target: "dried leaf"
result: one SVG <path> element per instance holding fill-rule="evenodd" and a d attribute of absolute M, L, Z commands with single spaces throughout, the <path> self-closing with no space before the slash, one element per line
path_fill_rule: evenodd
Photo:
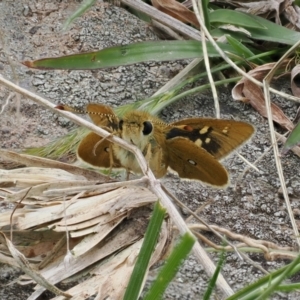
<path fill-rule="evenodd" d="M 299 76 L 300 70 L 300 65 L 297 65 L 292 69 L 291 74 L 291 86 L 292 92 L 294 96 L 300 97 L 300 88 L 296 83 L 296 81 L 299 81 L 300 75 Z"/>
<path fill-rule="evenodd" d="M 82 300 L 98 292 L 96 299 L 106 299 L 109 295 L 109 299 L 122 299 L 126 287 L 132 271 L 143 240 L 140 240 L 123 251 L 117 254 L 111 259 L 106 261 L 102 264 L 98 264 L 89 272 L 94 276 L 89 279 L 68 290 L 67 292 L 73 295 L 74 299 L 78 300 Z M 161 258 L 161 253 L 162 253 L 168 238 L 168 232 L 166 224 L 164 222 L 159 240 L 151 259 L 150 266 L 151 266 Z M 52 299 L 54 300 L 64 300 L 59 296 Z"/>
<path fill-rule="evenodd" d="M 223 29 L 235 32 L 240 32 L 248 36 L 249 37 L 251 37 L 251 32 L 247 30 L 244 28 L 229 24 L 225 24 L 227 25 L 222 25 L 218 27 L 221 29 Z"/>
<path fill-rule="evenodd" d="M 94 299 L 122 299 L 133 269 L 135 261 L 141 246 L 142 240 L 140 240 L 115 256 L 110 260 L 107 261 L 103 264 L 96 266 L 90 273 L 95 275 L 67 291 L 67 292 L 73 295 L 72 299 L 83 300 L 98 293 L 97 298 Z M 53 298 L 53 300 L 64 300 L 64 298 L 60 296 Z"/>
<path fill-rule="evenodd" d="M 7 185 L 8 182 L 14 182 L 13 186 L 18 187 L 24 187 L 37 185 L 42 183 L 51 182 L 67 181 L 76 180 L 86 180 L 83 176 L 74 175 L 65 171 L 58 169 L 47 169 L 32 167 L 28 167 L 30 168 L 25 168 L 9 170 L 4 170 L 0 169 L 0 187 L 2 184 Z"/>
<path fill-rule="evenodd" d="M 102 182 L 109 182 L 110 178 L 98 172 L 82 168 L 72 165 L 53 160 L 35 156 L 23 154 L 21 154 L 3 149 L 0 149 L 0 156 L 1 160 L 7 161 L 11 162 L 12 160 L 16 164 L 26 165 L 28 167 L 39 167 L 57 169 L 61 169 L 76 175 L 80 175 L 84 176 L 84 178 L 92 180 L 98 180 Z"/>
<path fill-rule="evenodd" d="M 291 24 L 295 26 L 299 29 L 300 29 L 300 10 L 299 6 L 295 5 L 296 6 L 291 5 L 287 7 L 286 8 L 284 12 L 284 16 L 291 22 Z"/>
<path fill-rule="evenodd" d="M 11 254 L 18 264 L 21 269 L 32 278 L 40 285 L 45 287 L 57 295 L 63 295 L 64 297 L 71 298 L 71 295 L 60 290 L 56 287 L 50 283 L 33 268 L 29 263 L 23 254 L 17 250 L 11 242 L 4 234 L 4 233 L 0 232 L 0 241 L 7 246 Z"/>
<path fill-rule="evenodd" d="M 233 99 L 238 100 L 245 102 L 249 102 L 261 115 L 267 118 L 267 111 L 266 111 L 264 95 L 262 89 L 258 86 L 250 81 L 246 78 L 242 78 L 235 86 L 232 91 Z M 286 129 L 290 131 L 295 127 L 292 122 L 276 104 L 271 103 L 271 108 L 273 121 L 279 124 Z M 253 70 L 249 71 L 248 74 L 260 81 L 263 79 L 270 70 L 273 67 L 274 63 L 270 63 L 258 67 Z"/>
<path fill-rule="evenodd" d="M 163 12 L 175 18 L 180 21 L 184 22 L 185 23 L 189 23 L 193 25 L 198 28 L 200 27 L 199 23 L 194 12 L 193 12 L 187 8 L 182 4 L 174 0 L 152 0 L 152 3 L 154 7 Z"/>
<path fill-rule="evenodd" d="M 53 285 L 74 275 L 81 277 L 86 274 L 88 268 L 93 277 L 80 283 L 68 291 L 74 299 L 86 299 L 87 295 L 92 296 L 98 292 L 98 298 L 108 294 L 111 299 L 121 299 L 124 292 L 143 239 L 151 211 L 149 206 L 158 198 L 146 188 L 124 183 L 109 183 L 98 185 L 92 182 L 78 180 L 73 182 L 74 176 L 59 170 L 49 173 L 49 169 L 36 169 L 40 174 L 44 174 L 45 183 L 36 185 L 34 181 L 29 188 L 18 190 L 14 188 L 8 189 L 4 200 L 14 203 L 22 198 L 22 206 L 17 207 L 13 215 L 13 238 L 19 258 L 5 247 L 7 243 L 0 239 L 0 261 L 14 265 L 20 265 L 20 260 L 24 260 L 24 271 L 28 274 L 22 277 L 22 284 L 27 284 L 34 281 L 39 283 L 35 291 L 28 299 L 33 300 L 38 298 L 46 288 L 57 293 L 62 291 L 53 289 Z M 170 233 L 163 224 L 164 229 L 151 260 L 154 264 L 166 251 Z M 10 228 L 11 212 L 3 212 L 0 219 L 0 227 Z M 28 261 L 40 262 L 38 276 L 30 269 Z M 17 175 L 34 173 L 28 167 L 14 172 Z M 16 231 L 16 228 L 27 229 L 23 231 Z M 54 299 L 64 299 L 59 296 Z"/>

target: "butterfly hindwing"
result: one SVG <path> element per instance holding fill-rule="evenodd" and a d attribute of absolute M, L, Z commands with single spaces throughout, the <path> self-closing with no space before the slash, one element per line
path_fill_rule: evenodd
<path fill-rule="evenodd" d="M 228 174 L 225 168 L 210 154 L 205 150 L 197 146 L 191 141 L 185 138 L 181 137 L 175 137 L 177 138 L 168 139 L 167 144 L 169 159 L 169 167 L 176 171 L 181 178 L 186 178 L 190 179 L 199 180 L 205 183 L 215 186 L 226 186 L 228 183 Z"/>
<path fill-rule="evenodd" d="M 103 140 L 103 138 L 92 132 L 85 136 L 84 138 L 80 143 L 77 150 L 77 154 L 80 159 L 89 164 L 97 167 L 104 168 L 120 168 L 122 167 L 119 161 L 113 153 L 112 148 L 112 143 L 107 140 Z M 110 154 L 112 158 L 111 162 Z"/>

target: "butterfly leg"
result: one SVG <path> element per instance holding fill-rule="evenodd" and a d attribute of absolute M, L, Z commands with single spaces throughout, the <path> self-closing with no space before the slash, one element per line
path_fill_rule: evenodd
<path fill-rule="evenodd" d="M 148 165 L 156 177 L 159 178 L 165 175 L 167 171 L 167 167 L 163 157 L 163 152 L 161 147 L 157 145 L 153 146 L 150 142 L 147 146 L 146 151 L 144 149 L 144 153 L 143 153 L 148 164 Z"/>
<path fill-rule="evenodd" d="M 114 135 L 112 134 L 108 135 L 108 136 L 101 139 L 94 145 L 93 150 L 93 155 L 96 156 L 96 153 L 97 147 L 101 145 L 101 143 L 102 143 L 107 140 L 107 138 L 111 137 Z"/>
<path fill-rule="evenodd" d="M 150 168 L 151 168 L 150 166 L 152 158 L 152 150 L 151 143 L 148 143 L 146 147 L 143 152 L 143 154 L 145 158 L 147 163 L 147 167 Z"/>
<path fill-rule="evenodd" d="M 148 163 L 150 162 L 152 155 L 151 148 L 151 144 L 149 144 L 151 143 L 147 144 L 146 148 L 143 152 L 144 155 L 147 162 Z"/>
<path fill-rule="evenodd" d="M 167 164 L 166 159 L 163 154 L 163 150 L 161 147 L 157 146 L 152 149 L 152 157 L 150 163 L 150 167 L 156 177 L 159 178 L 163 177 L 166 174 L 167 170 Z"/>
<path fill-rule="evenodd" d="M 112 173 L 112 169 L 114 164 L 113 149 L 112 144 L 110 144 L 109 147 L 109 158 L 110 162 L 109 173 L 109 178 Z"/>
<path fill-rule="evenodd" d="M 130 175 L 130 169 L 126 168 L 126 180 L 129 181 Z"/>

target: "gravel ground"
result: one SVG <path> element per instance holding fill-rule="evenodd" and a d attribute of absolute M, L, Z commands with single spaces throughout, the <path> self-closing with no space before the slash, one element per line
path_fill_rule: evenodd
<path fill-rule="evenodd" d="M 2 38 L 0 52 L 0 72 L 6 77 L 35 92 L 44 96 L 54 103 L 64 103 L 79 107 L 90 102 L 106 103 L 114 107 L 150 96 L 176 74 L 187 63 L 181 62 L 139 64 L 134 66 L 122 67 L 101 71 L 40 71 L 27 69 L 19 62 L 43 57 L 95 50 L 119 44 L 158 39 L 151 27 L 137 19 L 122 8 L 114 7 L 107 3 L 99 2 L 66 32 L 60 32 L 61 25 L 69 14 L 76 9 L 78 2 L 73 0 L 65 1 L 11 1 L 0 1 L 0 25 Z M 195 210 L 209 199 L 213 200 L 199 215 L 208 222 L 252 238 L 267 240 L 283 246 L 295 246 L 293 234 L 282 197 L 279 191 L 280 186 L 272 151 L 269 151 L 270 143 L 267 121 L 249 106 L 232 100 L 231 87 L 219 89 L 221 112 L 223 118 L 234 118 L 250 122 L 256 126 L 257 131 L 253 139 L 242 148 L 240 153 L 251 162 L 265 154 L 264 158 L 258 164 L 261 173 L 250 170 L 241 176 L 246 166 L 235 154 L 225 160 L 224 164 L 230 173 L 232 185 L 225 190 L 216 190 L 203 186 L 199 182 L 183 181 L 173 174 L 167 175 L 163 180 L 164 184 L 191 209 Z M 19 98 L 0 85 L 0 102 L 1 108 L 10 94 L 12 98 L 0 116 L 0 147 L 7 149 L 17 149 L 44 145 L 55 138 L 66 134 L 74 125 L 69 121 L 52 113 L 26 99 Z M 207 277 L 203 269 L 191 255 L 183 265 L 163 299 L 200 299 L 207 286 Z M 211 93 L 207 92 L 182 100 L 163 111 L 160 116 L 165 122 L 193 116 L 214 116 L 214 108 Z M 235 253 L 229 253 L 222 273 L 235 291 L 260 278 L 262 274 L 256 267 L 239 259 Z M 282 159 L 286 181 L 290 194 L 293 209 L 298 212 L 300 191 L 299 170 L 299 158 L 289 152 Z M 15 284 L 6 286 L 20 274 L 8 266 L 0 265 L 0 284 L 4 285 L 0 290 L 0 299 L 26 299 L 32 291 L 31 286 L 26 287 Z M 249 254 L 251 259 L 269 271 L 276 269 L 284 265 L 286 261 L 267 262 L 261 254 Z M 274 102 L 281 106 L 286 114 L 293 119 L 297 108 L 295 104 L 273 96 Z M 271 299 L 299 299 L 299 295 L 276 294 Z M 276 84 L 281 91 L 290 92 L 289 83 L 284 81 Z M 149 278 L 151 279 L 157 270 L 151 270 Z M 218 255 L 211 255 L 214 262 L 218 260 Z M 211 235 L 206 235 L 213 240 L 220 242 Z M 293 282 L 300 281 L 295 275 Z M 43 299 L 49 299 L 47 292 Z M 300 215 L 296 215 L 297 223 Z M 188 216 L 184 210 L 183 215 Z"/>

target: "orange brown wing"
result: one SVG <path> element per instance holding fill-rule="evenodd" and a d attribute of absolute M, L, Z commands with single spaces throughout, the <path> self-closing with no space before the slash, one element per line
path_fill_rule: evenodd
<path fill-rule="evenodd" d="M 181 178 L 186 178 L 190 179 L 199 180 L 207 184 L 219 187 L 224 187 L 229 183 L 228 174 L 226 170 L 214 157 L 201 147 L 196 146 L 193 142 L 186 139 L 182 137 L 178 137 L 167 140 L 167 144 L 169 159 L 169 166 L 175 171 L 176 171 Z"/>
<path fill-rule="evenodd" d="M 103 140 L 103 138 L 92 132 L 91 132 L 81 141 L 78 147 L 77 152 L 78 157 L 87 163 L 93 166 L 103 168 L 120 168 L 122 167 L 119 160 L 114 156 L 113 152 L 111 153 L 113 161 L 111 163 L 110 156 L 110 151 L 112 151 L 112 146 L 111 148 L 112 143 L 107 140 Z"/>
<path fill-rule="evenodd" d="M 104 127 L 107 128 L 112 131 L 117 131 L 119 126 L 119 120 L 112 109 L 112 108 L 106 105 L 92 103 L 87 105 L 86 110 L 94 124 L 100 127 Z"/>
<path fill-rule="evenodd" d="M 185 119 L 171 124 L 172 128 L 166 133 L 166 139 L 171 140 L 177 137 L 183 137 L 192 142 L 199 147 L 204 149 L 214 157 L 220 159 L 226 156 L 249 139 L 255 131 L 254 127 L 250 124 L 240 121 L 216 119 L 196 118 Z"/>

